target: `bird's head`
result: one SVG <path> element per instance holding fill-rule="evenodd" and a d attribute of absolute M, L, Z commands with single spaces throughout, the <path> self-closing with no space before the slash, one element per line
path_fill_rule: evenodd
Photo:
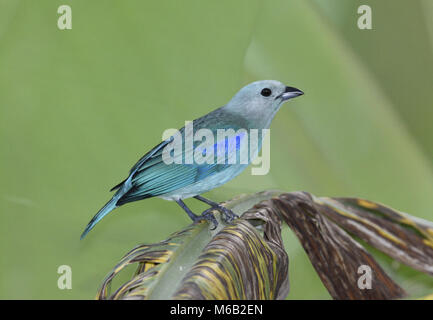
<path fill-rule="evenodd" d="M 265 128 L 269 126 L 271 121 L 282 104 L 286 101 L 304 94 L 302 91 L 296 88 L 287 86 L 280 82 L 275 80 L 264 80 L 251 83 L 242 88 L 230 101 L 226 106 L 227 110 L 241 115 L 248 119 L 257 123 L 258 126 Z"/>

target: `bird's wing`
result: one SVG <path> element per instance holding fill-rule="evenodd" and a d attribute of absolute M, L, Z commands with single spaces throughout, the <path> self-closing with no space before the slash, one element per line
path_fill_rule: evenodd
<path fill-rule="evenodd" d="M 192 150 L 183 149 L 184 151 L 181 155 L 183 161 L 176 161 L 170 164 L 166 164 L 163 159 L 163 151 L 164 147 L 168 147 L 168 143 L 156 147 L 139 161 L 132 169 L 130 176 L 127 180 L 131 180 L 131 187 L 119 200 L 117 204 L 121 205 L 125 203 L 141 199 L 165 194 L 181 188 L 190 185 L 225 169 L 234 163 L 227 160 L 225 163 L 218 163 L 217 158 L 221 145 L 222 141 L 210 141 L 206 140 L 194 142 Z M 249 137 L 234 132 L 226 137 L 224 141 L 225 148 L 224 152 L 229 155 L 229 158 L 239 153 L 242 140 Z M 189 156 L 194 157 L 191 153 L 206 153 L 204 151 L 214 149 L 214 158 L 211 164 L 206 163 L 198 164 L 195 161 L 191 164 L 185 163 L 185 159 Z M 234 140 L 235 144 L 228 143 Z"/>
<path fill-rule="evenodd" d="M 119 183 L 117 185 L 110 189 L 110 191 L 113 191 L 120 188 L 124 183 L 126 181 L 127 181 L 130 176 L 135 174 L 137 170 L 141 168 L 142 167 L 146 167 L 145 163 L 154 162 L 157 158 L 157 162 L 162 153 L 163 149 L 171 140 L 171 138 L 167 139 L 168 140 L 163 141 L 152 149 L 139 159 L 139 161 L 130 169 L 130 173 L 127 179 L 126 179 Z"/>
<path fill-rule="evenodd" d="M 198 167 L 193 165 L 186 165 L 178 164 L 166 165 L 162 162 L 143 172 L 141 174 L 137 174 L 133 181 L 132 188 L 119 199 L 116 205 L 121 205 L 125 203 L 155 196 L 166 194 L 194 183 L 223 169 L 227 165 L 202 166 Z"/>

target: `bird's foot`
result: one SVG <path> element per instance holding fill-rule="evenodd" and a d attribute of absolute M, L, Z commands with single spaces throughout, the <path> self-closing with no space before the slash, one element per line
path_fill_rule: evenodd
<path fill-rule="evenodd" d="M 205 211 L 200 215 L 195 218 L 194 217 L 194 222 L 197 222 L 205 220 L 208 221 L 213 224 L 213 227 L 211 229 L 211 230 L 215 230 L 216 229 L 218 225 L 218 221 L 216 219 L 214 215 L 211 211 L 212 207 L 211 209 L 208 209 Z"/>
<path fill-rule="evenodd" d="M 207 204 L 211 206 L 212 207 L 204 212 L 206 212 L 213 211 L 211 210 L 216 210 L 223 214 L 223 220 L 227 223 L 232 224 L 233 220 L 240 217 L 233 212 L 233 211 L 225 207 L 218 203 L 214 202 L 199 195 L 198 195 L 194 197 L 194 198 Z"/>
<path fill-rule="evenodd" d="M 237 215 L 231 210 L 221 205 L 218 205 L 211 209 L 215 209 L 217 210 L 223 214 L 223 218 L 226 223 L 231 224 L 236 219 L 240 217 Z"/>
<path fill-rule="evenodd" d="M 222 213 L 223 219 L 226 223 L 231 224 L 233 224 L 233 221 L 240 216 L 237 215 L 231 210 L 220 205 L 217 205 L 206 210 L 199 216 L 195 216 L 193 220 L 195 221 L 193 222 L 198 222 L 204 220 L 208 221 L 213 224 L 213 226 L 210 230 L 214 230 L 218 227 L 218 222 L 212 212 L 214 210 L 216 210 Z"/>

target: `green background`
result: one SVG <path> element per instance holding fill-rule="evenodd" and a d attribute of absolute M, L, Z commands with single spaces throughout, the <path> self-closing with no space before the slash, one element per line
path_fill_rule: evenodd
<path fill-rule="evenodd" d="M 220 202 L 240 193 L 260 191 L 264 189 L 305 190 L 317 195 L 336 196 L 356 196 L 384 203 L 417 216 L 432 220 L 433 178 L 432 168 L 433 148 L 433 1 L 398 0 L 366 1 L 345 0 L 251 1 L 87 1 L 83 0 L 43 1 L 0 0 L 0 298 L 47 299 L 93 298 L 101 281 L 122 255 L 137 244 L 158 242 L 191 222 L 175 203 L 157 199 L 136 202 L 120 208 L 100 222 L 83 242 L 78 239 L 87 222 L 110 197 L 109 189 L 125 177 L 129 169 L 142 154 L 159 142 L 164 129 L 181 127 L 185 120 L 192 120 L 226 103 L 239 88 L 253 80 L 276 79 L 305 91 L 305 95 L 284 105 L 274 120 L 271 129 L 271 170 L 267 176 L 252 176 L 250 170 L 207 196 Z M 296 239 L 287 229 L 284 234 L 290 259 L 291 298 L 330 298 Z M 416 296 L 433 291 L 433 279 L 380 256 L 383 266 Z M 360 4 L 370 4 L 373 14 L 373 30 L 359 30 L 357 9 Z M 72 30 L 57 29 L 57 7 L 68 3 L 72 9 Z M 72 290 L 59 290 L 57 268 L 61 265 L 72 266 Z M 197 211 L 205 208 L 189 199 L 188 203 Z"/>

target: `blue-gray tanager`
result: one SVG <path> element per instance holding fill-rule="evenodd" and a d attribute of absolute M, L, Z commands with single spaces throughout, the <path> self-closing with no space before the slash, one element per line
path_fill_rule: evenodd
<path fill-rule="evenodd" d="M 191 127 L 186 126 L 179 130 L 177 134 L 162 142 L 147 153 L 133 166 L 127 178 L 112 189 L 117 190 L 110 201 L 93 217 L 82 234 L 81 239 L 106 215 L 114 209 L 126 203 L 156 196 L 168 200 L 176 201 L 194 222 L 204 219 L 212 221 L 216 225 L 216 221 L 210 210 L 215 209 L 223 213 L 230 222 L 235 216 L 230 210 L 199 195 L 224 184 L 241 173 L 256 156 L 261 148 L 264 129 L 268 129 L 276 113 L 285 101 L 303 94 L 301 90 L 286 86 L 279 81 L 271 80 L 264 80 L 251 83 L 244 87 L 225 105 L 193 121 Z M 206 203 L 212 207 L 200 215 L 194 214 L 185 204 L 182 200 L 191 197 Z M 247 135 L 254 130 L 259 132 L 255 141 Z M 196 140 L 197 134 L 202 139 Z"/>

